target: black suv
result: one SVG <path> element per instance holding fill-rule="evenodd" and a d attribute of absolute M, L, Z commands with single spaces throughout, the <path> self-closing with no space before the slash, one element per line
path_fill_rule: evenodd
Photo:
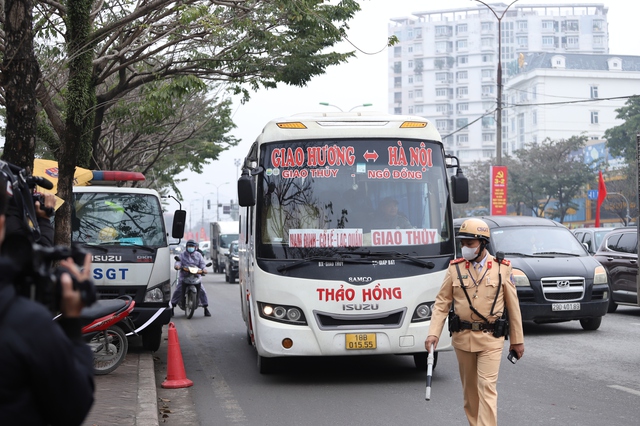
<path fill-rule="evenodd" d="M 516 286 L 523 320 L 533 321 L 537 323 L 554 323 L 574 320 L 578 320 L 584 330 L 597 330 L 601 324 L 602 318 L 607 312 L 609 290 L 606 271 L 564 225 L 546 218 L 519 216 L 485 216 L 480 218 L 488 224 L 491 233 L 489 251 L 494 254 L 498 251 L 502 251 L 513 266 L 513 279 Z M 454 220 L 454 227 L 458 230 L 465 218 Z"/>
<path fill-rule="evenodd" d="M 607 235 L 600 246 L 594 257 L 605 267 L 608 273 L 611 293 L 608 312 L 615 312 L 618 304 L 638 305 L 638 286 L 637 282 L 638 264 L 637 238 L 638 232 L 637 227 L 626 227 L 622 228 L 616 228 Z"/>

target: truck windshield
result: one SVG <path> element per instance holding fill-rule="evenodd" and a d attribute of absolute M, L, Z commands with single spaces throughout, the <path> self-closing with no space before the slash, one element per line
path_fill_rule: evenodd
<path fill-rule="evenodd" d="M 152 248 L 166 246 L 165 232 L 161 207 L 156 197 L 144 194 L 136 194 L 104 193 L 97 192 L 93 193 L 75 193 L 74 209 L 72 209 L 72 241 L 96 245 L 138 245 Z"/>
<path fill-rule="evenodd" d="M 441 244 L 451 244 L 449 235 L 450 219 L 447 214 L 448 193 L 442 147 L 439 143 L 418 140 L 370 139 L 315 140 L 278 142 L 261 145 L 261 165 L 264 170 L 258 181 L 257 217 L 259 242 L 259 256 L 265 258 L 301 258 L 320 253 L 328 255 L 344 248 L 373 247 L 377 250 L 410 252 L 414 255 L 437 255 L 442 253 Z"/>
<path fill-rule="evenodd" d="M 238 239 L 239 234 L 221 234 L 220 237 L 220 247 L 223 248 L 228 248 L 231 242 Z"/>

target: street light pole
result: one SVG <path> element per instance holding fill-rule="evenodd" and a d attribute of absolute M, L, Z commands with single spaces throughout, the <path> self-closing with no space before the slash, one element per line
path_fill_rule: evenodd
<path fill-rule="evenodd" d="M 219 200 L 219 187 L 223 185 L 229 184 L 229 182 L 225 182 L 218 185 L 214 185 L 216 188 L 216 221 L 219 222 L 219 205 L 220 207 Z"/>
<path fill-rule="evenodd" d="M 481 3 L 489 9 L 495 16 L 498 22 L 498 59 L 497 82 L 497 118 L 496 122 L 497 128 L 497 153 L 496 151 L 497 159 L 497 165 L 502 166 L 502 73 L 501 50 L 501 21 L 508 10 L 517 0 L 512 1 L 504 10 L 499 17 L 494 9 L 482 0 L 475 0 L 480 3 Z"/>

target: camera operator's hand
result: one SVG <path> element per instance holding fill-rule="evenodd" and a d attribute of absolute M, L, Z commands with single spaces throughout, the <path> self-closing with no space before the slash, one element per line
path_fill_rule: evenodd
<path fill-rule="evenodd" d="M 84 306 L 82 301 L 80 292 L 73 288 L 73 282 L 71 275 L 79 282 L 89 280 L 91 272 L 91 254 L 86 254 L 82 271 L 71 258 L 64 259 L 60 261 L 60 266 L 67 269 L 68 273 L 63 273 L 60 280 L 62 289 L 62 296 L 60 305 L 60 309 L 64 317 L 71 318 L 79 317 L 81 311 Z"/>
<path fill-rule="evenodd" d="M 44 200 L 44 206 L 41 205 L 40 201 L 35 201 L 34 205 L 35 205 L 36 214 L 42 218 L 49 219 L 55 211 L 56 198 L 55 195 L 48 193 L 42 193 Z"/>
<path fill-rule="evenodd" d="M 89 280 L 91 276 L 91 254 L 87 253 L 85 256 L 84 263 L 81 270 L 71 257 L 60 261 L 60 266 L 66 268 L 73 276 L 78 282 Z"/>

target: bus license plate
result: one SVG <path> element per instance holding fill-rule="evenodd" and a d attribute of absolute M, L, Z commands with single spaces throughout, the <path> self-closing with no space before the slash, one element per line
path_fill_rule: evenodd
<path fill-rule="evenodd" d="M 359 333 L 357 334 L 345 334 L 345 348 L 348 350 L 363 350 L 376 349 L 376 333 Z"/>
<path fill-rule="evenodd" d="M 578 310 L 582 309 L 580 303 L 556 303 L 552 304 L 552 311 L 570 311 Z"/>

